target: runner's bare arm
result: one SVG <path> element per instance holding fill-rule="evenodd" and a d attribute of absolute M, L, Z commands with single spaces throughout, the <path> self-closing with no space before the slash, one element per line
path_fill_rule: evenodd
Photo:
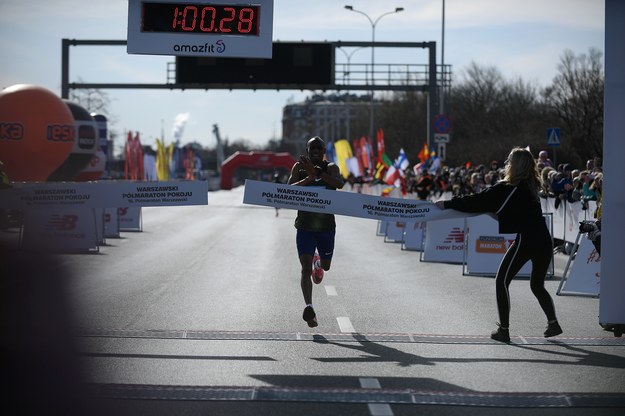
<path fill-rule="evenodd" d="M 344 185 L 344 181 L 341 175 L 340 170 L 336 164 L 330 163 L 328 166 L 327 172 L 322 172 L 318 177 L 329 185 L 337 189 L 341 189 Z"/>
<path fill-rule="evenodd" d="M 304 185 L 308 184 L 314 180 L 314 175 L 309 174 L 303 178 L 301 178 L 301 170 L 305 169 L 305 167 L 301 160 L 295 163 L 292 168 L 290 176 L 288 180 L 288 184 L 297 186 Z"/>

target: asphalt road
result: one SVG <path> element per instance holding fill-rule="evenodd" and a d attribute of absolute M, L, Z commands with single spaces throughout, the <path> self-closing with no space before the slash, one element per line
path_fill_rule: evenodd
<path fill-rule="evenodd" d="M 625 407 L 625 343 L 598 325 L 599 299 L 574 296 L 554 296 L 560 280 L 548 280 L 564 335 L 547 340 L 541 337 L 546 321 L 524 278 L 512 281 L 511 345 L 501 344 L 488 339 L 497 322 L 493 278 L 462 275 L 462 265 L 420 262 L 419 252 L 406 251 L 376 235 L 376 221 L 338 216 L 336 246 L 332 267 L 312 296 L 320 326 L 310 330 L 301 317 L 304 305 L 299 283 L 299 266 L 295 246 L 294 211 L 253 206 L 242 204 L 243 188 L 210 193 L 208 206 L 143 208 L 143 232 L 124 232 L 120 238 L 110 238 L 97 254 L 64 254 L 57 258 L 64 270 L 71 271 L 67 287 L 75 334 L 78 366 L 87 383 L 85 408 L 92 414 L 222 415 L 265 414 L 333 415 L 480 414 L 622 414 Z M 557 256 L 556 277 L 561 276 L 566 257 Z"/>

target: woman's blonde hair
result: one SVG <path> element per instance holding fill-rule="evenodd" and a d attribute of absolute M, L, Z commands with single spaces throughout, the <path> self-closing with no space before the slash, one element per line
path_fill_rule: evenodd
<path fill-rule="evenodd" d="M 519 147 L 514 147 L 505 162 L 504 175 L 504 181 L 512 185 L 516 185 L 525 184 L 530 191 L 537 197 L 538 197 L 537 191 L 541 184 L 541 178 L 534 158 L 528 149 Z"/>

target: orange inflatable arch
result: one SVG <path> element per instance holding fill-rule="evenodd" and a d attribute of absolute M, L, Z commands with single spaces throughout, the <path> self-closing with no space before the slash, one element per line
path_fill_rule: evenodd
<path fill-rule="evenodd" d="M 289 172 L 296 161 L 294 157 L 288 153 L 262 152 L 243 152 L 237 151 L 229 157 L 222 163 L 221 170 L 221 189 L 228 190 L 232 189 L 232 176 L 234 171 L 240 167 L 247 167 L 257 169 L 267 169 L 284 168 Z"/>

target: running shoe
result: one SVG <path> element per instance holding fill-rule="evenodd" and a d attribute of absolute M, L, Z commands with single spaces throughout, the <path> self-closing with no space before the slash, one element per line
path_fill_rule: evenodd
<path fill-rule="evenodd" d="M 323 268 L 319 266 L 319 267 L 316 266 L 317 262 L 321 260 L 319 255 L 315 253 L 312 264 L 313 264 L 312 279 L 312 281 L 316 284 L 320 284 L 322 281 L 324 276 L 324 272 Z"/>
<path fill-rule="evenodd" d="M 549 338 L 547 337 L 551 337 L 562 334 L 563 332 L 558 322 L 554 322 L 556 323 L 549 323 L 544 333 L 544 337 Z"/>
<path fill-rule="evenodd" d="M 491 334 L 491 339 L 502 342 L 509 343 L 510 341 L 509 329 L 502 328 L 500 324 L 497 324 L 498 326 L 497 330 L 493 331 Z"/>
<path fill-rule="evenodd" d="M 303 320 L 307 322 L 308 326 L 312 328 L 318 326 L 318 323 L 316 319 L 316 315 L 314 309 L 310 306 L 306 306 L 303 313 Z"/>

